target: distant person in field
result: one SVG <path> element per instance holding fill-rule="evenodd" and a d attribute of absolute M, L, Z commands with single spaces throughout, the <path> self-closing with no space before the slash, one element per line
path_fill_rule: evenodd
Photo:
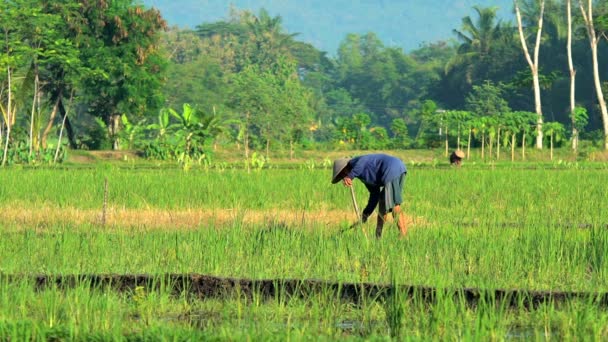
<path fill-rule="evenodd" d="M 377 220 L 376 233 L 377 238 L 381 237 L 384 224 L 390 212 L 396 220 L 402 238 L 407 234 L 407 224 L 401 208 L 403 200 L 402 193 L 407 170 L 405 165 L 399 158 L 384 154 L 369 154 L 356 157 L 351 159 L 347 158 L 338 159 L 334 161 L 332 184 L 337 183 L 342 180 L 345 186 L 351 187 L 355 178 L 360 179 L 369 191 L 369 199 L 367 204 L 362 213 L 361 219 L 365 223 L 377 206 L 379 207 Z"/>
<path fill-rule="evenodd" d="M 464 152 L 462 150 L 458 149 L 459 150 L 456 150 L 451 154 L 449 158 L 450 162 L 451 165 L 459 167 L 461 166 L 462 160 L 465 156 Z"/>

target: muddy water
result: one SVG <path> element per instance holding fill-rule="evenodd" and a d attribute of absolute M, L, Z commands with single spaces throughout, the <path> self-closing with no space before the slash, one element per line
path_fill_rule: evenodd
<path fill-rule="evenodd" d="M 94 288 L 103 288 L 121 292 L 134 291 L 139 286 L 151 291 L 157 291 L 163 286 L 170 288 L 174 294 L 179 295 L 185 292 L 192 296 L 201 300 L 208 298 L 224 298 L 236 292 L 250 299 L 257 297 L 267 299 L 275 299 L 283 296 L 304 298 L 330 293 L 342 301 L 358 304 L 371 300 L 383 300 L 398 290 L 404 298 L 411 298 L 433 303 L 439 295 L 464 300 L 467 304 L 476 305 L 479 301 L 503 303 L 511 307 L 522 307 L 533 308 L 548 302 L 554 303 L 577 299 L 583 299 L 602 306 L 608 306 L 608 293 L 534 291 L 525 289 L 478 289 L 474 288 L 444 289 L 430 287 L 402 285 L 396 287 L 385 284 L 363 283 L 345 283 L 308 279 L 248 279 L 226 278 L 195 274 L 170 274 L 159 276 L 145 275 L 84 275 L 46 276 L 48 275 L 34 276 L 0 275 L 0 280 L 10 282 L 29 281 L 34 283 L 39 290 L 51 286 L 62 288 L 72 288 L 86 283 Z"/>

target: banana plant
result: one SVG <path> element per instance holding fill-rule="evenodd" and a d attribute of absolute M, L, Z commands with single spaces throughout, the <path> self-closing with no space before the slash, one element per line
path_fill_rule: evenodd
<path fill-rule="evenodd" d="M 476 124 L 478 121 L 478 117 L 472 112 L 467 112 L 468 114 L 464 119 L 463 126 L 466 128 L 467 132 L 467 138 L 466 149 L 467 149 L 466 156 L 468 160 L 470 157 L 471 144 L 474 131 L 477 127 L 476 128 Z"/>
<path fill-rule="evenodd" d="M 476 139 L 480 140 L 481 144 L 481 158 L 485 160 L 485 147 L 486 135 L 488 132 L 488 127 L 487 118 L 482 116 L 483 117 L 478 117 L 473 118 L 471 122 L 471 128 L 472 126 L 471 132 Z"/>
<path fill-rule="evenodd" d="M 157 122 L 146 126 L 147 129 L 156 131 L 155 135 L 158 140 L 163 141 L 166 134 L 169 128 L 170 118 L 169 109 L 164 108 L 159 111 L 159 113 L 157 118 Z"/>
<path fill-rule="evenodd" d="M 358 113 L 353 116 L 352 121 L 353 123 L 356 127 L 356 143 L 359 149 L 360 148 L 362 147 L 363 133 L 367 130 L 367 126 L 371 124 L 371 119 L 369 115 L 365 113 Z"/>
<path fill-rule="evenodd" d="M 499 128 L 499 124 L 496 116 L 488 116 L 484 117 L 486 125 L 487 125 L 487 135 L 489 139 L 488 141 L 489 151 L 489 157 L 492 158 L 493 152 L 494 139 L 497 139 Z"/>
<path fill-rule="evenodd" d="M 512 163 L 515 159 L 516 136 L 520 129 L 521 123 L 521 116 L 516 112 L 506 112 L 501 118 L 503 130 L 503 146 L 508 147 L 510 144 L 511 150 L 511 159 Z"/>
<path fill-rule="evenodd" d="M 461 137 L 465 127 L 469 126 L 469 122 L 473 116 L 472 112 L 466 111 L 447 111 L 448 121 L 452 127 L 452 130 L 456 130 L 457 145 L 456 149 L 462 149 L 461 142 Z M 446 137 L 447 135 L 447 129 L 446 131 Z"/>
<path fill-rule="evenodd" d="M 216 137 L 226 130 L 218 117 L 214 114 L 208 114 L 194 108 L 188 104 L 184 104 L 182 113 L 179 113 L 172 109 L 169 109 L 170 116 L 178 120 L 176 124 L 170 125 L 170 128 L 175 129 L 178 140 L 178 147 L 187 157 L 194 158 L 198 158 L 204 156 L 204 145 L 210 140 Z"/>
<path fill-rule="evenodd" d="M 177 120 L 177 123 L 170 125 L 170 128 L 175 129 L 175 134 L 178 139 L 177 145 L 183 154 L 182 158 L 186 156 L 191 157 L 196 154 L 194 150 L 198 146 L 193 146 L 193 139 L 196 143 L 198 135 L 199 137 L 200 123 L 199 115 L 198 111 L 188 104 L 184 104 L 182 112 L 179 113 L 173 109 L 169 109 L 169 113 L 173 118 Z"/>
<path fill-rule="evenodd" d="M 143 125 L 144 120 L 141 120 L 137 123 L 132 123 L 124 113 L 121 117 L 121 121 L 123 126 L 123 130 L 120 133 L 125 140 L 129 143 L 127 147 L 130 151 L 133 147 L 133 142 L 140 136 L 143 130 Z"/>
<path fill-rule="evenodd" d="M 565 129 L 564 125 L 558 122 L 546 122 L 543 126 L 543 133 L 549 137 L 550 141 L 550 159 L 553 160 L 553 154 L 554 142 L 560 142 L 565 136 Z"/>
<path fill-rule="evenodd" d="M 526 142 L 526 138 L 531 135 L 536 135 L 536 128 L 537 114 L 533 112 L 523 111 L 516 111 L 512 113 L 517 116 L 517 123 L 522 137 L 521 141 L 522 155 L 522 160 L 525 160 Z"/>
<path fill-rule="evenodd" d="M 164 160 L 171 159 L 175 157 L 174 149 L 172 145 L 166 137 L 171 135 L 169 134 L 170 126 L 170 113 L 168 108 L 162 108 L 159 112 L 156 121 L 146 126 L 145 128 L 148 132 L 148 136 L 155 138 L 144 147 L 145 155 L 149 158 Z"/>

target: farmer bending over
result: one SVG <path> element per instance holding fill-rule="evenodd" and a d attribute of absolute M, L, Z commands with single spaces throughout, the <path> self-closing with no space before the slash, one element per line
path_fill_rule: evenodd
<path fill-rule="evenodd" d="M 462 162 L 462 160 L 465 156 L 464 152 L 462 150 L 458 149 L 451 154 L 449 158 L 450 164 L 455 166 L 460 167 Z"/>
<path fill-rule="evenodd" d="M 377 220 L 376 235 L 377 239 L 381 237 L 384 223 L 388 217 L 388 213 L 392 212 L 393 217 L 397 220 L 398 227 L 402 237 L 406 235 L 407 231 L 407 227 L 405 219 L 400 206 L 402 202 L 402 191 L 407 169 L 403 162 L 398 158 L 384 154 L 369 154 L 350 159 L 346 158 L 335 160 L 334 162 L 332 183 L 334 184 L 342 180 L 345 186 L 350 187 L 353 183 L 353 179 L 358 178 L 364 183 L 370 193 L 368 202 L 362 214 L 362 221 L 366 222 L 368 218 L 373 212 L 376 206 L 379 204 L 379 211 Z"/>

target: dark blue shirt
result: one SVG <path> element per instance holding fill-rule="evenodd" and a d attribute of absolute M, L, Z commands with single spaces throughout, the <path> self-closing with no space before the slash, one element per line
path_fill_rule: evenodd
<path fill-rule="evenodd" d="M 352 179 L 358 178 L 367 185 L 380 187 L 407 172 L 406 166 L 404 164 L 400 159 L 386 154 L 370 154 L 353 158 L 348 162 L 352 169 L 347 176 Z"/>
<path fill-rule="evenodd" d="M 370 154 L 353 158 L 348 162 L 352 169 L 347 176 L 352 179 L 359 178 L 365 184 L 370 194 L 367 204 L 363 211 L 364 215 L 369 216 L 374 210 L 380 199 L 381 188 L 389 182 L 407 172 L 405 164 L 398 158 L 384 154 Z"/>

